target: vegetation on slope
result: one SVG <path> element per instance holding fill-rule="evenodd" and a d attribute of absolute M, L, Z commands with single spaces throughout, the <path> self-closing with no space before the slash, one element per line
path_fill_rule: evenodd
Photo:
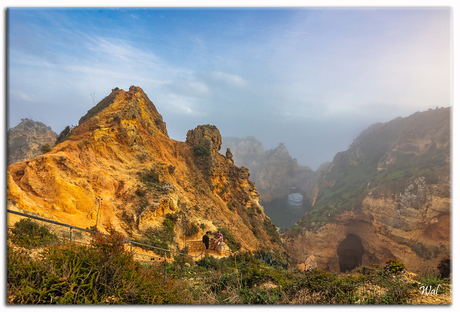
<path fill-rule="evenodd" d="M 7 281 L 8 285 L 8 304 L 193 304 L 408 304 L 415 295 L 420 296 L 419 285 L 437 287 L 439 294 L 449 289 L 450 278 L 443 279 L 440 275 L 427 275 L 414 280 L 407 280 L 403 263 L 393 260 L 388 261 L 382 269 L 377 266 L 359 268 L 353 274 L 337 275 L 315 269 L 308 271 L 288 270 L 285 263 L 273 257 L 273 253 L 265 250 L 237 253 L 227 258 L 217 259 L 211 256 L 203 258 L 195 263 L 181 256 L 176 257 L 174 261 L 155 265 L 137 263 L 124 247 L 125 237 L 113 230 L 108 228 L 110 235 L 105 236 L 100 234 L 94 235 L 90 246 L 71 243 L 63 243 L 44 247 L 35 258 L 31 256 L 31 250 L 15 246 L 12 242 L 8 243 Z M 446 262 L 439 266 L 445 270 Z M 37 245 L 32 243 L 29 248 Z"/>
<path fill-rule="evenodd" d="M 320 189 L 315 206 L 297 223 L 303 227 L 314 223 L 328 222 L 335 214 L 352 209 L 359 212 L 361 208 L 361 203 L 372 189 L 378 189 L 395 194 L 404 193 L 405 188 L 418 178 L 423 178 L 427 185 L 439 184 L 441 177 L 450 175 L 450 164 L 446 160 L 446 155 L 450 154 L 449 147 L 437 148 L 434 142 L 422 156 L 414 153 L 404 153 L 395 151 L 393 155 L 396 159 L 395 163 L 384 170 L 379 171 L 376 166 L 388 150 L 389 146 L 379 143 L 389 138 L 373 139 L 365 142 L 360 145 L 363 156 L 357 165 L 349 165 L 345 162 L 349 159 L 345 157 L 337 162 L 335 167 L 326 176 L 327 181 L 334 181 L 332 186 L 323 185 Z M 377 197 L 381 196 L 381 192 L 375 191 L 372 196 Z"/>

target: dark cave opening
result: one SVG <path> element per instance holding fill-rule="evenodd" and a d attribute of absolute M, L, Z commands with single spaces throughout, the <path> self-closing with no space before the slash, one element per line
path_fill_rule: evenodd
<path fill-rule="evenodd" d="M 339 262 L 340 272 L 344 272 L 353 270 L 355 268 L 360 266 L 362 262 L 362 257 L 364 254 L 364 248 L 362 245 L 360 237 L 356 235 L 352 234 L 347 234 L 346 238 L 340 243 L 337 249 L 337 253 L 339 258 Z"/>

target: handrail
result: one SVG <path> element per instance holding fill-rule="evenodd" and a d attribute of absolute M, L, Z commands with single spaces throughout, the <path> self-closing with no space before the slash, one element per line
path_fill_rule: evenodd
<path fill-rule="evenodd" d="M 36 219 L 46 222 L 52 223 L 54 224 L 68 227 L 73 228 L 87 232 L 90 232 L 95 234 L 97 232 L 90 230 L 81 228 L 56 221 L 51 220 L 44 218 L 31 215 L 24 213 L 18 212 L 13 210 L 7 209 L 7 212 L 19 215 Z"/>
<path fill-rule="evenodd" d="M 7 208 L 7 212 L 27 217 L 54 224 L 68 227 L 72 229 L 76 229 L 87 232 L 95 234 L 99 232 L 97 232 L 92 230 L 85 229 L 71 225 L 51 220 L 44 218 L 31 215 L 8 209 Z M 162 248 L 145 244 L 125 239 L 125 243 L 131 244 L 131 250 L 132 248 L 132 244 L 135 244 L 147 247 L 164 251 L 178 254 L 183 255 L 194 258 L 203 255 L 203 252 L 195 256 L 175 251 Z M 106 234 L 100 233 L 103 235 L 108 235 Z"/>

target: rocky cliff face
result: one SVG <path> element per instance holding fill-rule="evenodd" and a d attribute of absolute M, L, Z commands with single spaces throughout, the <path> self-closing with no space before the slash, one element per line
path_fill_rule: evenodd
<path fill-rule="evenodd" d="M 320 177 L 315 187 L 314 206 L 296 225 L 284 234 L 285 242 L 290 254 L 301 268 L 316 267 L 333 271 L 343 271 L 350 270 L 359 265 L 380 264 L 391 258 L 395 258 L 403 262 L 411 270 L 418 272 L 435 269 L 440 259 L 450 255 L 451 242 L 450 227 L 451 206 L 450 143 L 450 108 L 443 108 L 414 114 L 406 118 L 399 118 L 387 123 L 374 125 L 362 133 L 353 143 L 348 150 L 337 154 L 328 170 Z"/>
<path fill-rule="evenodd" d="M 223 138 L 223 148 L 229 148 L 233 155 L 233 158 L 236 164 L 244 166 L 248 168 L 251 175 L 251 180 L 253 180 L 260 194 L 260 201 L 266 203 L 278 198 L 283 198 L 288 196 L 291 192 L 291 188 L 295 188 L 297 192 L 301 193 L 308 204 L 312 199 L 312 193 L 318 173 L 306 166 L 300 166 L 295 159 L 290 156 L 284 144 L 281 142 L 277 148 L 265 151 L 261 142 L 252 137 L 245 138 L 247 139 L 235 138 Z"/>
<path fill-rule="evenodd" d="M 7 138 L 8 144 L 7 148 L 8 154 L 7 163 L 8 165 L 33 158 L 39 155 L 43 154 L 42 147 L 47 145 L 50 147 L 54 146 L 57 136 L 57 134 L 52 131 L 51 128 L 40 122 L 38 122 L 25 118 L 19 124 L 7 132 Z"/>
<path fill-rule="evenodd" d="M 141 88 L 132 86 L 128 91 L 116 89 L 83 117 L 77 127 L 73 129 L 66 140 L 52 148 L 49 153 L 9 166 L 7 174 L 7 194 L 9 206 L 80 227 L 87 228 L 95 226 L 96 219 L 101 232 L 109 225 L 133 238 L 142 237 L 149 228 L 160 226 L 168 213 L 176 213 L 179 224 L 199 224 L 199 231 L 186 239 L 200 238 L 206 230 L 214 231 L 220 226 L 232 234 L 243 250 L 266 248 L 282 251 L 279 236 L 274 226 L 259 204 L 259 195 L 254 184 L 248 180 L 249 174 L 247 168 L 235 166 L 230 158 L 219 154 L 221 138 L 218 128 L 208 125 L 199 126 L 187 133 L 187 142 L 174 141 L 168 137 L 165 123 L 153 104 Z M 176 242 L 181 246 L 185 231 L 185 225 L 176 228 Z M 97 197 L 102 199 L 99 207 Z"/>

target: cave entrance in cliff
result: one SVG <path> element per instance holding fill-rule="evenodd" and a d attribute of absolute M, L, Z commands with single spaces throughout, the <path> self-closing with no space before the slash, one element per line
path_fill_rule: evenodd
<path fill-rule="evenodd" d="M 364 253 L 364 248 L 362 245 L 360 237 L 356 235 L 352 234 L 347 234 L 346 238 L 340 243 L 338 247 L 337 252 L 339 259 L 340 272 L 350 271 L 357 267 L 361 265 L 362 261 L 362 257 Z"/>

